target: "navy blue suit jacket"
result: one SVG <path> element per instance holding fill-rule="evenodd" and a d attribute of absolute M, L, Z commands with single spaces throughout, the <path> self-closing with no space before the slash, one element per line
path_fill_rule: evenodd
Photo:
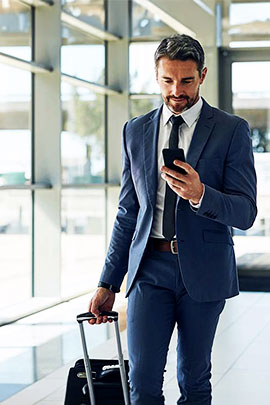
<path fill-rule="evenodd" d="M 256 216 L 256 177 L 249 128 L 247 122 L 240 118 L 212 107 L 204 101 L 200 117 L 196 126 L 187 156 L 187 162 L 199 173 L 201 181 L 205 184 L 205 194 L 200 208 L 196 211 L 192 209 L 188 201 L 178 197 L 177 202 L 176 231 L 179 252 L 178 255 L 184 284 L 190 296 L 195 300 L 203 302 L 231 297 L 239 293 L 235 259 L 230 227 L 235 227 L 245 230 L 252 226 Z M 162 107 L 126 123 L 123 130 L 122 147 L 123 167 L 121 188 L 118 211 L 104 267 L 101 276 L 100 281 L 119 287 L 128 271 L 127 288 L 127 296 L 135 281 L 151 230 L 155 208 L 157 189 L 157 150 L 160 116 Z"/>

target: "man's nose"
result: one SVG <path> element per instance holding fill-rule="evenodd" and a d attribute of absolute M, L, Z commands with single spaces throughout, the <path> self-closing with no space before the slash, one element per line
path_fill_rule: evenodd
<path fill-rule="evenodd" d="M 182 91 L 182 87 L 181 84 L 177 83 L 175 83 L 173 87 L 173 92 L 174 96 L 179 97 Z"/>

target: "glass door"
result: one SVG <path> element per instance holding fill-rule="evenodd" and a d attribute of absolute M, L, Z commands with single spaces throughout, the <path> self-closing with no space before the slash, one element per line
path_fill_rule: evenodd
<path fill-rule="evenodd" d="M 227 59 L 223 66 L 223 86 L 227 86 L 227 90 L 223 91 L 224 98 L 221 108 L 226 109 L 248 121 L 251 131 L 258 185 L 258 196 L 257 200 L 258 214 L 255 222 L 252 228 L 246 231 L 233 228 L 235 248 L 241 289 L 245 290 L 270 291 L 270 81 L 269 77 L 270 67 L 270 58 L 266 59 L 262 52 L 243 52 L 239 51 L 226 51 L 226 54 L 221 56 L 221 60 Z"/>

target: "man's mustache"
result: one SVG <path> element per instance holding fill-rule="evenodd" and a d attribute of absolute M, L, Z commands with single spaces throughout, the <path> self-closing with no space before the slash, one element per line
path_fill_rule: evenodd
<path fill-rule="evenodd" d="M 189 100 L 189 97 L 187 96 L 181 96 L 177 97 L 173 96 L 169 96 L 167 97 L 168 101 L 170 99 L 181 100 L 185 100 L 183 99 L 188 100 Z"/>

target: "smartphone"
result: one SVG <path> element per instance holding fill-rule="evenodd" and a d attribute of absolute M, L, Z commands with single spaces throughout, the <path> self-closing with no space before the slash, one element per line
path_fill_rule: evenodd
<path fill-rule="evenodd" d="M 173 164 L 174 160 L 179 160 L 185 162 L 185 159 L 184 150 L 180 148 L 178 149 L 172 149 L 166 148 L 162 150 L 164 160 L 164 164 L 165 166 L 182 174 L 186 174 L 186 171 L 183 169 Z"/>

